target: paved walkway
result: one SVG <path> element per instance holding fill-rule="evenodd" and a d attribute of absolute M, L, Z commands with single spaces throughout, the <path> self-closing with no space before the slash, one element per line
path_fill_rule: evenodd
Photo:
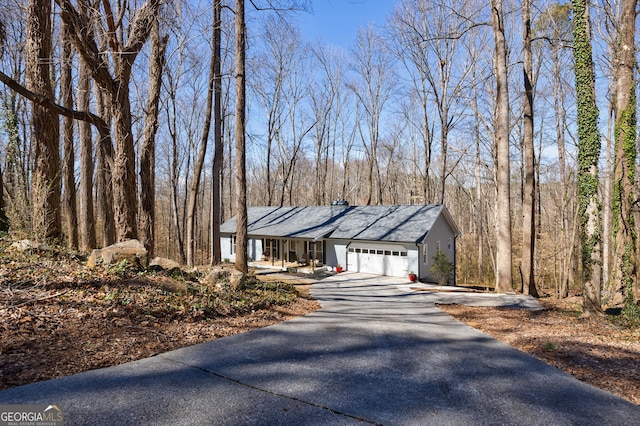
<path fill-rule="evenodd" d="M 568 375 L 452 319 L 433 306 L 437 299 L 457 297 L 454 293 L 415 292 L 401 280 L 346 273 L 337 275 L 313 285 L 312 292 L 322 305 L 322 309 L 310 315 L 270 327 L 170 352 L 148 359 L 0 392 L 0 404 L 21 403 L 57 404 L 62 407 L 69 425 L 142 425 L 272 425 L 281 424 L 310 425 L 345 424 L 454 425 L 498 424 L 531 425 L 630 425 L 640 420 L 640 407 L 576 380 Z M 460 295 L 481 300 L 480 296 Z"/>

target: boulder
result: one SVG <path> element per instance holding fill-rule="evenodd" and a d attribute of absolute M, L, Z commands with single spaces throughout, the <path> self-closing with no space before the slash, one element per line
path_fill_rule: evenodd
<path fill-rule="evenodd" d="M 159 257 L 154 257 L 149 264 L 149 266 L 164 270 L 171 271 L 175 269 L 180 269 L 181 267 L 179 263 L 173 260 Z"/>
<path fill-rule="evenodd" d="M 158 276 L 153 278 L 152 281 L 156 283 L 156 285 L 165 291 L 178 294 L 186 294 L 188 291 L 188 287 L 186 283 L 167 277 Z"/>
<path fill-rule="evenodd" d="M 11 244 L 11 247 L 17 250 L 22 252 L 29 251 L 37 251 L 42 252 L 49 251 L 53 251 L 53 248 L 46 244 L 33 241 L 32 240 L 24 239 L 25 240 L 17 241 Z"/>
<path fill-rule="evenodd" d="M 138 285 L 141 286 L 155 286 L 167 292 L 178 294 L 184 294 L 188 293 L 189 286 L 184 282 L 176 280 L 170 277 L 158 276 L 139 276 L 122 281 L 122 284 L 130 286 Z"/>
<path fill-rule="evenodd" d="M 204 284 L 214 287 L 216 291 L 220 292 L 232 290 L 240 290 L 244 288 L 246 279 L 246 275 L 232 267 L 214 266 L 210 271 L 206 277 L 200 281 Z"/>
<path fill-rule="evenodd" d="M 203 280 L 202 279 L 203 284 L 213 286 L 217 285 L 221 281 L 228 281 L 229 271 L 228 267 L 227 269 L 220 266 L 214 266 Z"/>
<path fill-rule="evenodd" d="M 245 284 L 245 274 L 238 270 L 234 269 L 229 272 L 229 285 L 235 290 L 240 290 L 244 288 Z"/>
<path fill-rule="evenodd" d="M 142 243 L 135 239 L 114 244 L 110 246 L 100 249 L 94 249 L 89 257 L 87 264 L 88 267 L 93 269 L 100 263 L 107 265 L 111 265 L 126 259 L 132 263 L 138 265 L 143 268 L 146 268 L 148 263 L 147 251 Z"/>

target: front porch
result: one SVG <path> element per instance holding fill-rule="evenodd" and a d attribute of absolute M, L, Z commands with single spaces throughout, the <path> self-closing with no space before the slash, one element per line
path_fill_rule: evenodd
<path fill-rule="evenodd" d="M 296 262 L 273 262 L 270 260 L 249 261 L 249 266 L 259 270 L 267 270 L 276 272 L 285 272 L 309 275 L 313 275 L 319 272 L 326 271 L 327 267 L 322 265 L 318 266 L 311 264 L 303 264 Z"/>
<path fill-rule="evenodd" d="M 262 246 L 261 255 L 253 261 L 256 267 L 285 270 L 294 268 L 301 269 L 310 268 L 312 272 L 316 269 L 324 265 L 324 246 L 323 241 L 317 241 L 305 239 L 296 239 L 262 238 Z"/>

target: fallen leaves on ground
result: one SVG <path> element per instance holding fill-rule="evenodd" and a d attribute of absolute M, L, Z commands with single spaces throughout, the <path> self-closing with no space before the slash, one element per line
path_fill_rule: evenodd
<path fill-rule="evenodd" d="M 185 295 L 166 291 L 166 282 L 173 278 L 162 275 L 103 269 L 89 270 L 81 258 L 66 254 L 36 253 L 14 253 L 4 244 L 0 249 L 0 390 L 7 388 L 132 361 L 187 346 L 278 323 L 316 310 L 320 305 L 308 295 L 308 286 L 296 286 L 292 284 L 253 281 L 245 291 L 239 291 L 202 284 L 190 277 L 185 277 L 189 290 Z"/>
<path fill-rule="evenodd" d="M 606 317 L 596 318 L 584 318 L 580 317 L 581 301 L 577 296 L 562 300 L 546 298 L 538 300 L 545 309 L 541 311 L 530 311 L 522 309 L 475 307 L 456 305 L 439 305 L 440 309 L 455 318 L 545 362 L 565 371 L 582 381 L 615 394 L 635 404 L 640 404 L 640 329 L 616 324 Z"/>

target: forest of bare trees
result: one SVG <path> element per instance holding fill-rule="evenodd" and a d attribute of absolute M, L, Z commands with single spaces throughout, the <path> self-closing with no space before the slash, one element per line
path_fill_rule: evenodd
<path fill-rule="evenodd" d="M 582 289 L 589 312 L 598 313 L 604 303 L 638 304 L 638 241 L 635 26 L 637 0 L 584 2 L 398 0 L 384 24 L 363 26 L 348 49 L 304 38 L 297 17 L 313 10 L 313 1 L 279 0 L 188 2 L 83 0 L 0 0 L 0 190 L 0 233 L 56 242 L 83 252 L 135 237 L 151 252 L 191 265 L 220 263 L 218 232 L 220 223 L 238 214 L 246 216 L 246 206 L 328 205 L 334 200 L 348 200 L 351 205 L 445 203 L 463 232 L 458 244 L 458 282 L 494 284 L 498 292 L 551 293 L 563 298 L 572 289 Z M 239 244 L 247 237 L 239 230 Z M 246 270 L 246 257 L 238 268 Z"/>

